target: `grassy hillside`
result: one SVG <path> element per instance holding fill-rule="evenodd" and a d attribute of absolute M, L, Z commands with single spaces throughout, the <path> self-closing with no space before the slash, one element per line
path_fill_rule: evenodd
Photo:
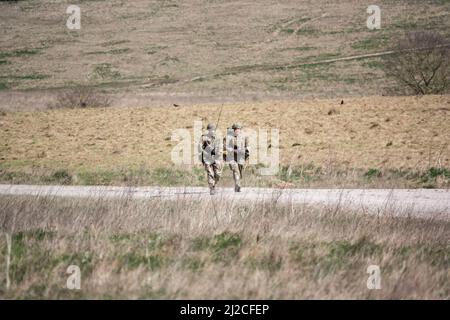
<path fill-rule="evenodd" d="M 392 85 L 383 78 L 378 58 L 362 59 L 312 66 L 307 63 L 323 60 L 383 51 L 388 48 L 393 37 L 412 30 L 435 30 L 448 37 L 450 28 L 449 2 L 445 0 L 411 1 L 378 1 L 382 14 L 382 30 L 369 31 L 366 26 L 367 4 L 358 0 L 332 1 L 321 0 L 309 1 L 210 1 L 202 0 L 188 1 L 98 0 L 80 1 L 82 20 L 81 31 L 70 31 L 64 26 L 68 16 L 65 12 L 71 1 L 24 1 L 0 2 L 0 25 L 2 32 L 0 43 L 0 89 L 33 89 L 63 88 L 84 85 L 96 86 L 104 90 L 150 94 L 156 99 L 162 94 L 196 96 L 204 94 L 227 96 L 233 95 L 250 97 L 267 94 L 310 96 L 367 95 L 381 94 Z"/>

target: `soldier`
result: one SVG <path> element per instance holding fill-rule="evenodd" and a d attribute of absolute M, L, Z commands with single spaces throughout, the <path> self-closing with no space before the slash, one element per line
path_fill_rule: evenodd
<path fill-rule="evenodd" d="M 227 132 L 227 137 L 224 138 L 224 158 L 226 154 L 226 160 L 229 164 L 229 166 L 232 171 L 235 184 L 235 192 L 241 192 L 241 184 L 240 182 L 242 178 L 244 166 L 249 157 L 248 141 L 248 137 L 244 137 L 241 133 L 242 126 L 238 123 L 234 123 L 230 131 L 229 129 Z"/>
<path fill-rule="evenodd" d="M 207 177 L 208 183 L 210 190 L 210 194 L 213 195 L 216 193 L 215 185 L 216 186 L 221 176 L 223 166 L 221 156 L 222 158 L 221 151 L 220 139 L 216 138 L 215 125 L 209 123 L 207 127 L 207 132 L 201 136 L 200 144 L 199 145 L 202 162 L 207 173 Z"/>

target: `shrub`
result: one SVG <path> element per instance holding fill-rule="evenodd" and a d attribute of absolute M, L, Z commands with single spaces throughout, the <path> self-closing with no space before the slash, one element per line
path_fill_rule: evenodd
<path fill-rule="evenodd" d="M 371 168 L 365 172 L 364 176 L 370 179 L 371 178 L 380 177 L 382 174 L 380 170 L 375 168 Z"/>
<path fill-rule="evenodd" d="M 111 105 L 111 99 L 107 96 L 98 92 L 97 92 L 90 88 L 77 88 L 68 90 L 61 93 L 57 95 L 55 103 L 49 106 L 51 108 L 84 108 L 103 107 L 107 107 Z"/>

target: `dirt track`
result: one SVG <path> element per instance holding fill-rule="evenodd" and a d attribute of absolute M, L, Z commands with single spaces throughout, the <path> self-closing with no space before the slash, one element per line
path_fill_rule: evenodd
<path fill-rule="evenodd" d="M 369 189 L 283 189 L 245 188 L 242 193 L 237 194 L 230 188 L 219 188 L 217 195 L 210 197 L 207 188 L 197 187 L 169 187 L 165 188 L 159 187 L 125 187 L 103 186 L 55 186 L 33 185 L 0 185 L 0 195 L 21 195 L 71 197 L 129 197 L 145 199 L 154 198 L 160 198 L 170 200 L 174 200 L 190 198 L 195 201 L 206 200 L 249 201 L 276 201 L 281 204 L 311 204 L 331 206 L 341 206 L 371 214 L 407 216 L 450 220 L 450 190 L 434 189 Z"/>

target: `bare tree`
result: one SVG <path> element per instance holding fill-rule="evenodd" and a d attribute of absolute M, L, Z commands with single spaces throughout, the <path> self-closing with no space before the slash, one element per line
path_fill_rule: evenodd
<path fill-rule="evenodd" d="M 446 93 L 450 88 L 450 43 L 437 33 L 425 31 L 407 33 L 403 39 L 398 40 L 396 46 L 393 48 L 394 54 L 384 57 L 384 68 L 386 75 L 396 80 L 400 87 L 405 89 L 406 93 L 412 93 L 418 95 Z"/>

